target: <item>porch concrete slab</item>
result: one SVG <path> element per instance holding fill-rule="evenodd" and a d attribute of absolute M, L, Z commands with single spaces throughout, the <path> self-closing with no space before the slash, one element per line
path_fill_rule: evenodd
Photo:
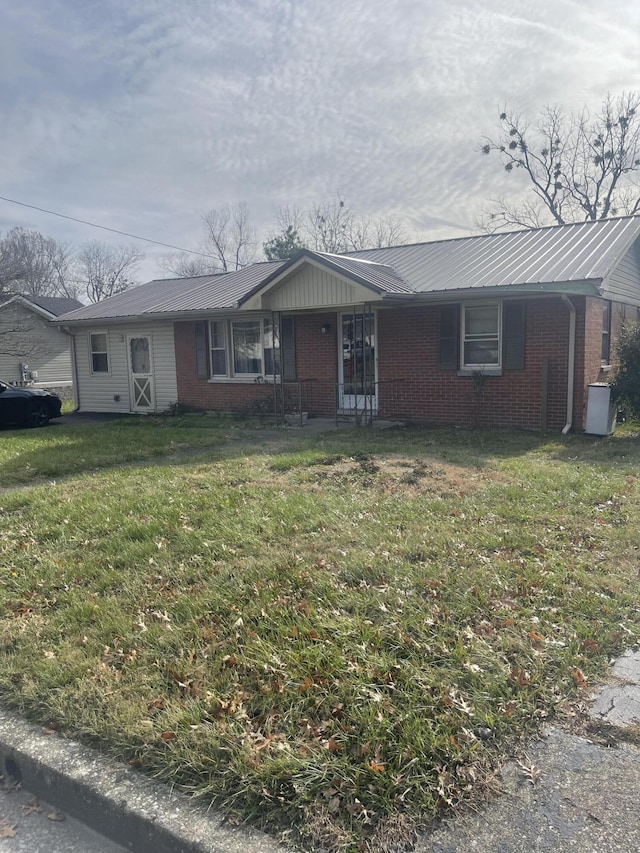
<path fill-rule="evenodd" d="M 600 690 L 590 710 L 591 719 L 612 725 L 622 727 L 640 724 L 640 651 L 628 651 L 614 662 L 611 671 L 611 682 Z"/>

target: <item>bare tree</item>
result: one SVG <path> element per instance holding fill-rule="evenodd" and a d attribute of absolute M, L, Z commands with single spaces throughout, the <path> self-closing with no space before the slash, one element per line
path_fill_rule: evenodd
<path fill-rule="evenodd" d="M 635 214 L 640 208 L 640 94 L 635 92 L 614 99 L 609 93 L 594 118 L 585 107 L 580 114 L 566 115 L 559 106 L 546 106 L 532 128 L 524 117 L 506 108 L 500 114 L 500 132 L 496 138 L 485 138 L 481 151 L 485 156 L 496 152 L 505 171 L 511 173 L 519 170 L 535 198 L 519 206 L 492 199 L 493 209 L 484 214 L 481 224 L 486 230 L 493 231 L 506 227 L 537 227 L 550 221 L 558 223 L 601 219 L 621 214 Z"/>
<path fill-rule="evenodd" d="M 227 272 L 239 269 L 255 261 L 257 250 L 257 236 L 255 228 L 251 225 L 248 207 L 244 201 L 200 213 L 204 234 L 199 250 L 204 257 L 183 253 L 169 255 L 160 263 L 165 270 L 180 277 Z"/>
<path fill-rule="evenodd" d="M 407 240 L 406 229 L 402 222 L 390 215 L 379 218 L 357 215 L 348 205 L 339 193 L 335 199 L 312 205 L 305 218 L 305 235 L 315 250 L 333 253 L 342 253 L 370 248 L 379 248 L 399 244 Z"/>
<path fill-rule="evenodd" d="M 136 283 L 134 277 L 140 262 L 145 255 L 134 246 L 114 246 L 97 241 L 89 241 L 81 246 L 77 256 L 76 273 L 90 302 L 97 302 L 124 291 Z"/>
<path fill-rule="evenodd" d="M 338 193 L 337 198 L 313 204 L 307 213 L 305 220 L 305 231 L 311 245 L 315 250 L 330 253 L 342 253 L 353 247 L 349 245 L 349 236 L 353 231 L 354 213 L 347 207 L 343 198 Z"/>
<path fill-rule="evenodd" d="M 13 357 L 17 360 L 24 360 L 34 358 L 43 352 L 42 327 L 38 326 L 28 310 L 20 305 L 21 295 L 5 292 L 0 298 L 0 342 L 0 355 Z"/>
<path fill-rule="evenodd" d="M 72 252 L 69 246 L 50 237 L 46 237 L 36 230 L 15 227 L 9 231 L 1 241 L 0 253 L 6 267 L 11 267 L 13 279 L 9 283 L 11 289 L 35 296 L 76 296 L 76 286 L 71 276 Z"/>
<path fill-rule="evenodd" d="M 219 209 L 213 209 L 202 214 L 202 218 L 205 228 L 205 243 L 207 248 L 216 259 L 221 270 L 225 272 L 239 269 L 251 263 L 256 258 L 257 240 L 256 231 L 250 224 L 249 213 L 246 203 L 240 202 L 231 206 L 227 205 Z"/>
<path fill-rule="evenodd" d="M 159 262 L 160 267 L 166 272 L 173 276 L 181 278 L 188 278 L 203 275 L 213 275 L 220 272 L 213 260 L 184 252 L 177 252 L 164 256 Z"/>
<path fill-rule="evenodd" d="M 6 245 L 4 239 L 0 238 L 0 297 L 11 291 L 12 287 L 15 287 L 21 280 L 22 271 L 13 254 L 7 251 Z"/>

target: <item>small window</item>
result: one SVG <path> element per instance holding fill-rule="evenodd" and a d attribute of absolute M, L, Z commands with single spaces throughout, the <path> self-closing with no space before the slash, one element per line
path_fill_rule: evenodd
<path fill-rule="evenodd" d="M 611 305 L 610 301 L 603 301 L 603 308 L 602 333 L 601 363 L 607 366 L 610 362 L 610 349 L 611 327 Z"/>
<path fill-rule="evenodd" d="M 484 305 L 464 306 L 462 314 L 463 333 L 462 338 L 462 360 L 464 368 L 480 369 L 487 368 L 499 368 L 501 351 L 500 330 L 500 304 L 495 304 Z"/>
<path fill-rule="evenodd" d="M 109 373 L 108 341 L 108 337 L 106 333 L 93 333 L 90 335 L 91 367 L 92 373 Z"/>
<path fill-rule="evenodd" d="M 221 321 L 212 321 L 210 325 L 211 339 L 211 376 L 227 376 L 227 371 L 226 342 L 225 323 Z"/>

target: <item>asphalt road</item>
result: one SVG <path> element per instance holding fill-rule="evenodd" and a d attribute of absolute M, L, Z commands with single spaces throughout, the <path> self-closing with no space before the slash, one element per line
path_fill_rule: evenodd
<path fill-rule="evenodd" d="M 125 848 L 103 837 L 51 805 L 41 801 L 5 776 L 0 783 L 0 852 L 5 853 L 124 853 Z"/>

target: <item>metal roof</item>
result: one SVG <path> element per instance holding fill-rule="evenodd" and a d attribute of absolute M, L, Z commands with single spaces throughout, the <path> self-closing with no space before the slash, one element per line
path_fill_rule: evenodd
<path fill-rule="evenodd" d="M 234 272 L 185 278 L 160 279 L 151 281 L 99 302 L 64 315 L 64 321 L 114 319 L 150 315 L 232 308 L 236 306 L 240 298 L 283 262 L 268 262 L 255 264 Z"/>
<path fill-rule="evenodd" d="M 462 289 L 601 280 L 607 277 L 640 232 L 640 217 L 627 217 L 616 219 L 602 220 L 531 230 L 486 235 L 405 246 L 367 250 L 351 253 L 350 257 L 376 261 L 392 267 L 411 287 L 414 292 L 422 293 Z"/>
<path fill-rule="evenodd" d="M 63 315 L 63 321 L 102 320 L 132 317 L 185 314 L 236 308 L 251 295 L 267 287 L 290 267 L 295 268 L 305 256 L 381 293 L 410 295 L 513 286 L 535 286 L 586 282 L 599 283 L 609 275 L 640 233 L 640 216 L 636 216 L 528 230 L 353 252 L 339 255 L 306 250 L 292 260 L 257 263 L 234 272 L 190 278 L 154 280 L 100 302 Z"/>
<path fill-rule="evenodd" d="M 391 265 L 370 260 L 342 255 L 318 252 L 313 252 L 319 258 L 325 258 L 335 269 L 343 271 L 349 277 L 356 277 L 363 283 L 371 286 L 379 292 L 398 293 L 413 293 L 413 288 L 405 281 L 401 277 Z"/>

